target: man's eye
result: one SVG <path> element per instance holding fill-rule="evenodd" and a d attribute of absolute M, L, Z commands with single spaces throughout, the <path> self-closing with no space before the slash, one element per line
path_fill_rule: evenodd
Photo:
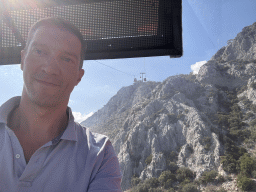
<path fill-rule="evenodd" d="M 47 54 L 44 50 L 36 48 L 35 51 L 36 54 L 40 56 L 47 55 Z"/>
<path fill-rule="evenodd" d="M 41 55 L 42 54 L 42 50 L 38 49 L 34 50 L 36 51 L 36 53 Z"/>
<path fill-rule="evenodd" d="M 70 62 L 71 60 L 71 59 L 66 57 L 62 57 L 62 61 L 63 60 L 67 62 Z"/>

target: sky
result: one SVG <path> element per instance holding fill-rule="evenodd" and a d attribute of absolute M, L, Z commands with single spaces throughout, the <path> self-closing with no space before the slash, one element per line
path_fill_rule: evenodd
<path fill-rule="evenodd" d="M 204 64 L 221 48 L 227 45 L 227 41 L 235 38 L 238 33 L 242 31 L 243 28 L 256 22 L 256 0 L 182 0 L 182 7 L 183 49 L 183 56 L 179 58 L 171 58 L 168 56 L 121 59 L 115 59 L 91 61 L 84 61 L 84 66 L 85 74 L 81 82 L 76 86 L 71 95 L 69 104 L 78 123 L 82 121 L 104 106 L 122 87 L 128 86 L 133 84 L 134 76 L 140 80 L 140 73 L 146 73 L 147 81 L 152 81 L 161 82 L 170 76 L 181 74 L 197 73 L 200 67 Z M 22 72 L 19 64 L 13 65 L 0 66 L 0 105 L 13 96 L 17 96 L 21 95 L 23 84 Z"/>

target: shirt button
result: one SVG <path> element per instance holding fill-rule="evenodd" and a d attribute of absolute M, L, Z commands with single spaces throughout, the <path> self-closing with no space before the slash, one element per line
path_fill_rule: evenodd
<path fill-rule="evenodd" d="M 16 156 L 15 156 L 17 159 L 20 158 L 20 154 L 16 154 Z"/>

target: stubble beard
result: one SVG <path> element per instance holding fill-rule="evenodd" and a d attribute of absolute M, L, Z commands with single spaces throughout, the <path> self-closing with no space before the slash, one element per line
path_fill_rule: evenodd
<path fill-rule="evenodd" d="M 38 91 L 27 89 L 29 88 L 24 87 L 26 94 L 28 98 L 31 102 L 32 103 L 37 106 L 44 108 L 54 108 L 59 106 L 65 103 L 65 98 L 63 96 L 64 93 L 63 93 L 60 91 L 53 95 L 49 95 L 42 93 L 36 92 Z"/>

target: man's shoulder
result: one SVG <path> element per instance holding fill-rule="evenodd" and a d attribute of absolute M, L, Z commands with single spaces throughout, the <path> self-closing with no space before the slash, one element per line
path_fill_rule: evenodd
<path fill-rule="evenodd" d="M 9 114 L 13 109 L 19 105 L 21 97 L 20 96 L 16 96 L 11 98 L 1 105 L 0 106 L 0 123 L 7 123 L 7 118 Z"/>
<path fill-rule="evenodd" d="M 106 145 L 106 143 L 110 142 L 109 138 L 106 135 L 95 132 L 89 128 L 84 126 L 79 123 L 75 122 L 76 126 L 76 131 L 78 136 L 78 140 L 82 140 L 84 141 L 86 140 L 89 145 L 92 145 L 96 147 L 101 147 Z"/>

